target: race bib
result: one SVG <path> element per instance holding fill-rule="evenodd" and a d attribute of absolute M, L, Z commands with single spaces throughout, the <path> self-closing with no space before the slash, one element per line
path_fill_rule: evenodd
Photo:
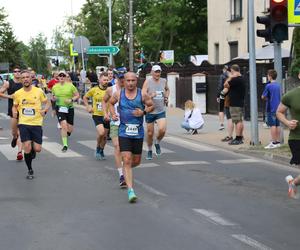
<path fill-rule="evenodd" d="M 59 107 L 59 108 L 58 112 L 63 113 L 68 113 L 69 109 L 66 107 Z"/>
<path fill-rule="evenodd" d="M 102 103 L 100 102 L 96 104 L 97 108 L 97 111 L 102 111 Z"/>
<path fill-rule="evenodd" d="M 163 91 L 156 91 L 156 94 L 155 99 L 163 99 Z"/>
<path fill-rule="evenodd" d="M 35 116 L 35 109 L 31 108 L 23 108 L 22 113 L 24 116 Z"/>
<path fill-rule="evenodd" d="M 138 129 L 139 125 L 137 124 L 126 124 L 125 134 L 129 136 L 137 136 L 138 134 Z"/>

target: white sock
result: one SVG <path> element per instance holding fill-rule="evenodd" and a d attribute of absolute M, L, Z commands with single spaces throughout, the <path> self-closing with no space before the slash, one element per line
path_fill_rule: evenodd
<path fill-rule="evenodd" d="M 155 142 L 155 144 L 160 144 L 161 140 L 156 139 Z"/>
<path fill-rule="evenodd" d="M 123 174 L 123 168 L 121 167 L 122 168 L 117 168 L 118 170 L 119 176 L 122 176 Z"/>
<path fill-rule="evenodd" d="M 148 144 L 148 151 L 152 151 L 152 144 L 150 147 Z"/>

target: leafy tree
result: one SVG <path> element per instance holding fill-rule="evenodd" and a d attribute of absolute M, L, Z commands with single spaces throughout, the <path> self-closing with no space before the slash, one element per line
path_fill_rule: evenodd
<path fill-rule="evenodd" d="M 290 74 L 295 77 L 297 77 L 299 72 L 300 72 L 300 29 L 299 27 L 295 27 L 297 28 L 294 28 L 292 42 L 294 50 L 293 53 L 293 60 L 291 64 L 290 70 Z"/>

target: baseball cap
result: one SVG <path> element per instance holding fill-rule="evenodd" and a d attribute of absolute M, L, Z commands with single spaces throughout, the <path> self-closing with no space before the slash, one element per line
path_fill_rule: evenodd
<path fill-rule="evenodd" d="M 67 73 L 63 70 L 62 70 L 58 72 L 58 75 L 63 74 L 66 76 L 67 76 Z"/>
<path fill-rule="evenodd" d="M 152 66 L 152 71 L 162 71 L 161 67 L 159 65 L 156 65 Z"/>
<path fill-rule="evenodd" d="M 126 67 L 118 67 L 120 68 L 116 68 L 113 70 L 115 77 L 119 78 L 123 78 L 124 76 L 127 72 L 127 71 Z"/>

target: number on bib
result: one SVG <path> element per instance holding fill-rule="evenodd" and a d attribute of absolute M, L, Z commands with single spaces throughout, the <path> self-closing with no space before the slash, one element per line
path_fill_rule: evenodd
<path fill-rule="evenodd" d="M 97 111 L 102 111 L 102 103 L 100 102 L 96 104 L 97 106 Z"/>
<path fill-rule="evenodd" d="M 136 124 L 126 124 L 126 129 L 125 131 L 126 135 L 131 136 L 137 136 L 138 134 L 138 126 L 140 125 Z"/>
<path fill-rule="evenodd" d="M 34 116 L 35 114 L 35 109 L 31 108 L 23 108 L 22 112 L 24 116 Z"/>
<path fill-rule="evenodd" d="M 163 97 L 163 91 L 156 91 L 156 94 L 155 99 L 162 99 Z"/>
<path fill-rule="evenodd" d="M 58 112 L 63 113 L 68 113 L 68 107 L 59 107 L 59 108 Z"/>

